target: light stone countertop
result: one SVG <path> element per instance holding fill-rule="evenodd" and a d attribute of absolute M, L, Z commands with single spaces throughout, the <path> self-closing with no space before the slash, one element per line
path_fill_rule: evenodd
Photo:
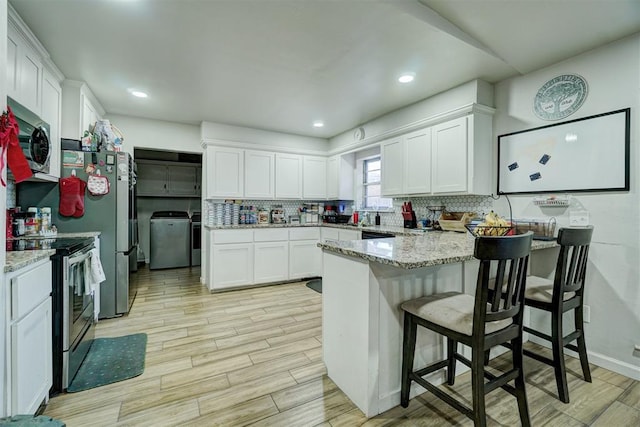
<path fill-rule="evenodd" d="M 368 231 L 387 233 L 397 235 L 423 235 L 428 231 L 421 229 L 408 229 L 396 226 L 386 226 L 382 225 L 378 226 L 355 226 L 351 224 L 314 223 L 298 224 L 291 224 L 287 223 L 281 224 L 273 224 L 247 224 L 237 225 L 211 226 L 205 225 L 205 228 L 212 230 L 226 230 L 253 229 L 276 228 L 323 227 L 345 229 L 351 230 Z"/>
<path fill-rule="evenodd" d="M 435 231 L 416 236 L 398 236 L 394 238 L 346 241 L 325 240 L 317 244 L 323 250 L 407 269 L 462 262 L 474 259 L 473 255 L 474 245 L 474 239 L 469 233 L 445 232 Z M 555 241 L 534 241 L 532 245 L 532 250 L 551 248 L 558 245 Z"/>
<path fill-rule="evenodd" d="M 5 273 L 16 271 L 29 265 L 37 262 L 41 260 L 46 259 L 55 254 L 55 250 L 50 249 L 48 250 L 31 250 L 11 252 L 7 252 L 6 256 L 6 260 L 4 268 Z"/>
<path fill-rule="evenodd" d="M 14 251 L 10 251 L 6 253 L 6 259 L 4 269 L 4 273 L 15 271 L 49 257 L 55 254 L 55 250 L 50 249 L 48 250 L 36 250 Z M 90 238 L 100 236 L 101 232 L 97 231 L 92 231 L 90 232 L 64 233 L 58 233 L 54 236 L 23 236 L 15 239 L 49 239 L 61 237 L 62 238 Z"/>

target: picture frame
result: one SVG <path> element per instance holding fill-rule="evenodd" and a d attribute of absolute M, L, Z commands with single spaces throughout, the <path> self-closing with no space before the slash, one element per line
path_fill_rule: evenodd
<path fill-rule="evenodd" d="M 497 190 L 498 194 L 529 194 L 571 192 L 630 191 L 630 108 L 618 110 L 568 121 L 505 134 L 498 136 L 498 169 Z"/>

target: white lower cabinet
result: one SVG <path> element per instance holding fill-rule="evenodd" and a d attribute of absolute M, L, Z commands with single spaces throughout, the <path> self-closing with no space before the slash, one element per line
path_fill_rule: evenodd
<path fill-rule="evenodd" d="M 289 269 L 289 244 L 286 242 L 256 242 L 254 245 L 254 283 L 267 283 L 271 282 L 284 281 L 288 279 Z"/>
<path fill-rule="evenodd" d="M 254 250 L 253 243 L 235 243 L 233 244 L 222 244 L 213 246 L 212 257 L 212 273 L 213 289 L 221 289 L 253 284 L 254 274 Z"/>
<path fill-rule="evenodd" d="M 322 272 L 322 254 L 321 249 L 317 247 L 318 239 L 314 240 L 289 241 L 289 279 L 295 279 L 321 276 Z"/>
<path fill-rule="evenodd" d="M 48 400 L 49 390 L 52 384 L 52 304 L 51 300 L 52 282 L 52 271 L 51 262 L 47 259 L 5 275 L 6 286 L 3 297 L 6 311 L 2 322 L 6 339 L 5 366 L 1 367 L 6 374 L 1 395 L 6 397 L 3 401 L 2 415 L 35 414 L 41 403 Z"/>
<path fill-rule="evenodd" d="M 12 354 L 11 372 L 12 396 L 12 414 L 34 414 L 42 401 L 47 396 L 52 383 L 52 359 L 51 355 L 52 337 L 52 313 L 51 298 L 49 297 L 24 317 L 11 326 Z"/>

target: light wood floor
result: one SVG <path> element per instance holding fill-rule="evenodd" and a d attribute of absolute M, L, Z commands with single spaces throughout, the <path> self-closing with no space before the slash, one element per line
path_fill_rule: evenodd
<path fill-rule="evenodd" d="M 431 395 L 426 394 L 413 399 L 407 409 L 398 407 L 367 421 L 362 414 L 326 375 L 321 352 L 321 296 L 300 283 L 287 284 L 211 295 L 199 282 L 200 268 L 172 270 L 141 270 L 136 276 L 139 292 L 130 314 L 123 318 L 100 321 L 95 335 L 103 337 L 145 332 L 149 335 L 145 371 L 140 377 L 82 392 L 61 395 L 51 399 L 45 414 L 64 421 L 69 426 L 245 426 L 430 426 L 473 425 L 470 421 Z M 577 359 L 569 359 L 569 384 L 571 404 L 564 404 L 557 400 L 552 369 L 527 358 L 527 390 L 533 426 L 640 426 L 640 383 L 598 367 L 592 366 L 593 384 L 582 381 Z M 519 422 L 515 399 L 501 389 L 488 395 L 489 425 L 518 426 Z M 469 375 L 459 375 L 452 391 L 470 404 Z M 507 361 L 497 358 L 491 364 L 497 366 Z"/>

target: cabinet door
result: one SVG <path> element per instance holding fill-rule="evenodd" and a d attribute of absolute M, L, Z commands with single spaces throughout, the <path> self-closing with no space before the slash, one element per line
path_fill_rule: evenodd
<path fill-rule="evenodd" d="M 267 283 L 271 282 L 284 281 L 288 279 L 289 267 L 289 245 L 287 241 L 280 241 L 278 242 L 266 242 L 254 243 L 254 283 Z"/>
<path fill-rule="evenodd" d="M 302 199 L 302 159 L 300 155 L 295 155 L 276 153 L 276 165 L 275 170 L 276 174 L 275 183 L 276 198 Z"/>
<path fill-rule="evenodd" d="M 404 181 L 406 194 L 425 194 L 431 192 L 431 127 L 408 134 L 404 137 L 405 141 Z"/>
<path fill-rule="evenodd" d="M 433 177 L 432 188 L 434 193 L 462 192 L 467 191 L 467 173 L 468 169 L 467 148 L 468 139 L 467 134 L 467 117 L 462 117 L 451 121 L 439 124 L 433 127 L 433 147 L 432 151 L 433 155 Z"/>
<path fill-rule="evenodd" d="M 244 192 L 245 197 L 249 198 L 266 199 L 273 199 L 275 196 L 275 153 L 259 151 L 245 151 L 244 178 L 245 185 Z"/>
<path fill-rule="evenodd" d="M 11 374 L 11 414 L 34 414 L 42 401 L 47 395 L 52 383 L 52 329 L 51 298 L 49 297 L 23 318 L 13 324 L 11 329 L 12 341 Z"/>
<path fill-rule="evenodd" d="M 244 151 L 240 149 L 236 149 L 223 147 L 207 147 L 207 183 L 208 197 L 213 198 L 231 198 L 244 197 Z"/>
<path fill-rule="evenodd" d="M 167 166 L 149 163 L 137 163 L 137 194 L 140 196 L 155 196 L 167 194 Z"/>
<path fill-rule="evenodd" d="M 238 244 L 232 244 L 214 245 L 212 252 L 212 278 L 214 290 L 253 284 L 254 275 L 254 258 L 253 243 L 242 243 Z"/>
<path fill-rule="evenodd" d="M 324 240 L 340 240 L 340 230 L 336 228 L 321 227 L 321 239 Z"/>
<path fill-rule="evenodd" d="M 54 76 L 45 69 L 43 74 L 42 97 L 42 119 L 50 125 L 50 139 L 51 143 L 50 166 L 49 175 L 60 178 L 60 124 L 61 118 L 60 114 L 61 110 L 61 86 Z"/>
<path fill-rule="evenodd" d="M 11 25 L 8 26 L 7 54 L 7 73 L 6 77 L 7 91 L 7 95 L 16 100 L 19 100 L 18 87 L 19 89 L 19 44 L 21 43 L 20 38 Z"/>
<path fill-rule="evenodd" d="M 400 195 L 404 193 L 404 173 L 403 169 L 404 165 L 404 143 L 401 136 L 381 143 L 381 191 L 383 196 Z"/>
<path fill-rule="evenodd" d="M 327 196 L 327 161 L 325 157 L 309 156 L 303 156 L 303 199 L 320 200 L 324 200 Z"/>
<path fill-rule="evenodd" d="M 296 279 L 320 276 L 322 273 L 322 253 L 321 249 L 317 247 L 318 240 L 302 240 L 298 241 L 289 241 L 289 279 Z"/>
<path fill-rule="evenodd" d="M 40 57 L 26 45 L 19 46 L 19 60 L 18 87 L 19 99 L 16 100 L 36 114 L 41 115 L 42 71 L 43 69 Z"/>
<path fill-rule="evenodd" d="M 339 198 L 339 156 L 335 156 L 327 159 L 327 198 L 331 200 L 335 200 Z"/>
<path fill-rule="evenodd" d="M 190 196 L 197 197 L 196 168 L 193 166 L 186 166 L 171 165 L 167 166 L 168 176 L 168 189 L 169 195 L 180 196 Z"/>
<path fill-rule="evenodd" d="M 84 94 L 81 96 L 82 100 L 82 115 L 81 119 L 82 127 L 81 132 L 88 130 L 95 124 L 97 120 L 97 116 L 96 109 Z"/>

